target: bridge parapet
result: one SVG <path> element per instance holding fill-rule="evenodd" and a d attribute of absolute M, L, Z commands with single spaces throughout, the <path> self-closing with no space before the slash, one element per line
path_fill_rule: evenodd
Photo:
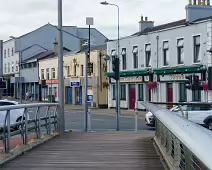
<path fill-rule="evenodd" d="M 165 160 L 170 169 L 179 170 L 177 169 L 188 170 L 208 170 L 212 169 L 212 163 L 211 159 L 212 147 L 211 148 L 212 140 L 212 132 L 207 129 L 196 124 L 180 116 L 175 114 L 172 112 L 161 107 L 156 106 L 156 105 L 145 102 L 141 103 L 144 105 L 146 109 L 153 113 L 155 119 L 156 127 L 156 134 L 154 140 Z"/>

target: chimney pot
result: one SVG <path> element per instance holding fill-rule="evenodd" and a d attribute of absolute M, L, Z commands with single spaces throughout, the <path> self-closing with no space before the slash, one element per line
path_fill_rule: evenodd
<path fill-rule="evenodd" d="M 207 0 L 207 5 L 210 6 L 210 0 Z"/>
<path fill-rule="evenodd" d="M 193 5 L 196 5 L 196 0 L 193 0 Z"/>
<path fill-rule="evenodd" d="M 148 17 L 145 17 L 145 21 L 148 21 Z"/>
<path fill-rule="evenodd" d="M 198 0 L 198 6 L 199 6 L 203 5 L 201 4 L 201 0 Z"/>
<path fill-rule="evenodd" d="M 192 5 L 192 0 L 189 0 L 189 5 Z"/>
<path fill-rule="evenodd" d="M 144 20 L 143 16 L 141 16 L 141 22 L 145 21 Z"/>
<path fill-rule="evenodd" d="M 203 0 L 202 3 L 203 6 L 206 6 L 206 0 Z"/>

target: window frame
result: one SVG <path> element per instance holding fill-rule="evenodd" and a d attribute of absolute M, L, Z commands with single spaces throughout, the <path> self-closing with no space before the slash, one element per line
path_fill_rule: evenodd
<path fill-rule="evenodd" d="M 163 49 L 162 47 L 163 53 L 163 66 L 169 66 L 169 41 L 163 41 Z M 165 46 L 167 42 L 168 46 L 166 48 Z"/>
<path fill-rule="evenodd" d="M 133 46 L 133 69 L 138 69 L 138 61 L 139 63 L 138 58 L 138 46 Z M 136 53 L 135 50 L 135 49 L 137 49 Z"/>
<path fill-rule="evenodd" d="M 112 100 L 116 100 L 116 85 L 114 84 L 112 84 Z"/>
<path fill-rule="evenodd" d="M 56 79 L 56 69 L 55 68 L 51 68 L 51 75 L 52 79 Z"/>
<path fill-rule="evenodd" d="M 41 80 L 44 80 L 45 78 L 44 73 L 45 75 L 44 71 L 45 73 L 44 69 L 41 69 Z"/>
<path fill-rule="evenodd" d="M 144 101 L 144 84 L 138 84 L 138 101 Z M 139 87 L 141 86 L 142 88 Z M 141 89 L 142 89 L 142 90 Z M 141 91 L 140 90 L 141 90 Z"/>
<path fill-rule="evenodd" d="M 50 80 L 50 76 L 49 69 L 48 67 L 46 70 L 46 80 Z"/>
<path fill-rule="evenodd" d="M 200 35 L 196 35 L 194 36 L 193 37 L 193 62 L 196 63 L 200 63 L 201 61 L 201 55 L 200 57 L 201 53 L 201 36 Z M 197 41 L 196 38 L 199 37 L 199 43 L 195 42 Z M 198 52 L 199 53 L 199 58 L 198 58 L 197 54 Z M 197 53 L 197 48 L 198 50 L 198 51 Z"/>
<path fill-rule="evenodd" d="M 180 82 L 179 85 L 179 102 L 186 102 L 187 100 L 187 90 L 185 86 L 185 82 Z M 182 90 L 184 91 L 184 95 L 181 94 L 183 94 L 181 90 Z M 182 88 L 183 87 L 185 88 Z"/>
<path fill-rule="evenodd" d="M 125 101 L 126 101 L 126 84 L 122 84 L 124 83 L 120 84 L 120 100 Z"/>
<path fill-rule="evenodd" d="M 127 63 L 126 58 L 127 60 L 126 55 L 126 48 L 122 48 L 122 55 L 121 53 L 122 57 L 122 70 L 127 70 Z M 125 51 L 124 55 L 123 52 L 123 51 Z"/>
<path fill-rule="evenodd" d="M 145 44 L 145 66 L 149 68 L 150 66 L 151 68 L 151 43 L 147 44 Z M 150 50 L 146 51 L 148 50 L 146 50 L 148 46 L 150 46 Z M 147 64 L 147 59 L 148 59 L 148 63 Z M 148 57 L 148 58 L 147 58 L 147 57 Z"/>
<path fill-rule="evenodd" d="M 185 60 L 184 52 L 184 38 L 178 38 L 177 41 L 177 64 L 180 65 L 184 64 Z M 183 44 L 181 44 L 179 45 L 180 40 L 181 42 L 182 40 Z M 183 53 L 182 51 L 183 49 Z"/>

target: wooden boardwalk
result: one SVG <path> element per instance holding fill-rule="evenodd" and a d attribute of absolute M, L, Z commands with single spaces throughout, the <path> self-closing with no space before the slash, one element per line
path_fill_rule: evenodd
<path fill-rule="evenodd" d="M 104 132 L 94 133 L 74 132 L 65 134 L 63 138 L 57 137 L 46 143 L 41 145 L 34 149 L 0 167 L 0 169 L 11 170 L 81 170 L 160 170 L 164 169 L 159 157 L 153 145 L 152 139 L 153 135 L 146 132 L 134 133 L 136 132 L 117 132 Z"/>

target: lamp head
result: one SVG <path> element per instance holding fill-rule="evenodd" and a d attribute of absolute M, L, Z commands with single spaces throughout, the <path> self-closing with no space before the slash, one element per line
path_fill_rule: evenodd
<path fill-rule="evenodd" d="M 105 5 L 109 5 L 109 3 L 105 1 L 104 2 L 100 2 L 100 4 Z"/>

